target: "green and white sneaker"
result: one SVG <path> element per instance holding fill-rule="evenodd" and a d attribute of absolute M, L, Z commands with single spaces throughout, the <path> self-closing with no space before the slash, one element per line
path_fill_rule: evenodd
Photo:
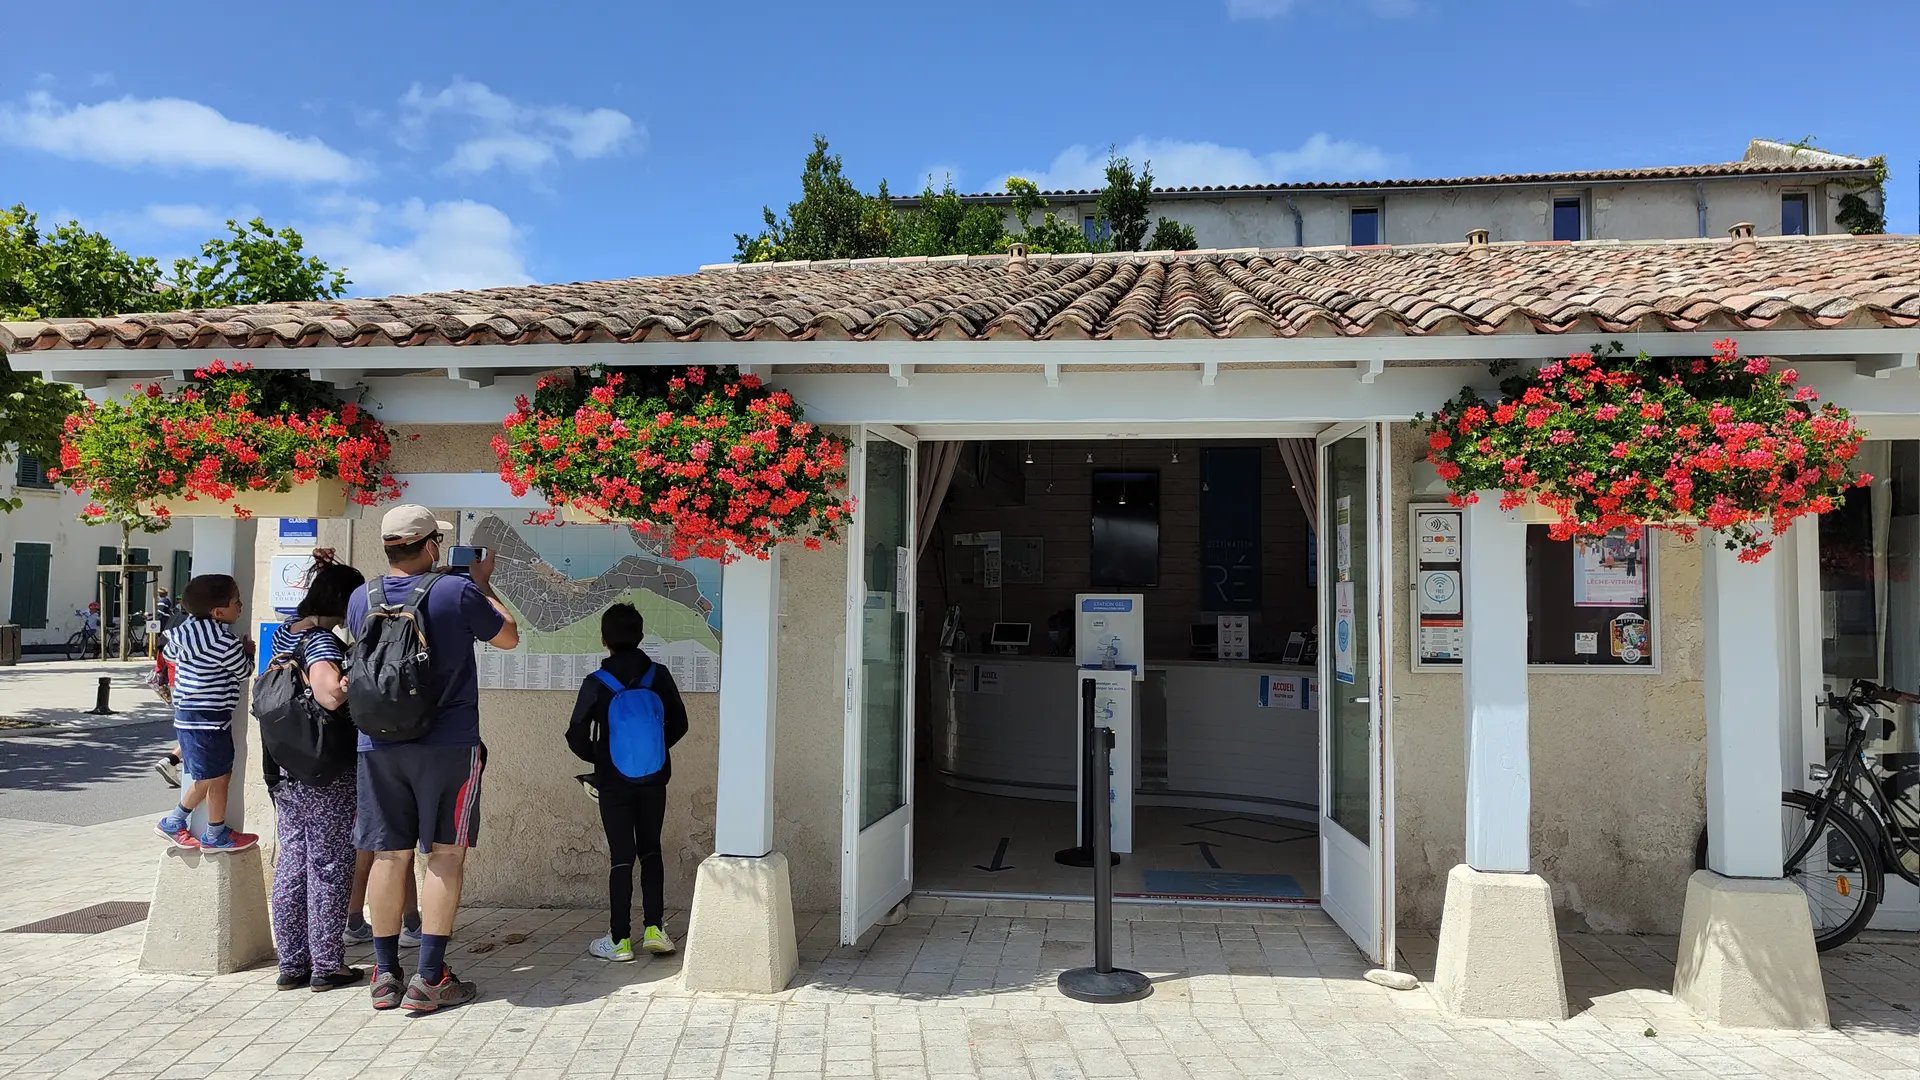
<path fill-rule="evenodd" d="M 672 939 L 659 926 L 647 926 L 643 935 L 642 947 L 649 953 L 656 955 L 671 955 L 676 951 L 676 947 Z"/>
<path fill-rule="evenodd" d="M 633 962 L 635 956 L 630 939 L 622 939 L 616 942 L 608 935 L 604 935 L 590 943 L 588 950 L 591 955 L 601 959 L 613 962 Z"/>

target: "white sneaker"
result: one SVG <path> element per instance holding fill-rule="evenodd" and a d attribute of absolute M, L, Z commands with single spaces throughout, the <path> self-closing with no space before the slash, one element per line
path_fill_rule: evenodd
<path fill-rule="evenodd" d="M 615 943 L 609 935 L 604 935 L 589 944 L 588 951 L 592 956 L 612 962 L 630 962 L 635 959 L 630 939 L 624 939 Z"/>
<path fill-rule="evenodd" d="M 656 955 L 672 955 L 676 950 L 675 944 L 662 928 L 655 926 L 650 926 L 645 928 L 643 935 L 642 947 L 649 953 Z"/>

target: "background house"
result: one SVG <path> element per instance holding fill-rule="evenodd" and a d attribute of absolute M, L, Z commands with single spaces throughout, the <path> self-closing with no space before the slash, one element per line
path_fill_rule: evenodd
<path fill-rule="evenodd" d="M 1165 216 L 1191 226 L 1201 249 L 1395 245 L 1457 242 L 1471 230 L 1488 229 L 1492 241 L 1650 240 L 1721 236 L 1737 222 L 1753 222 L 1758 236 L 1847 233 L 1841 200 L 1855 194 L 1874 215 L 1884 212 L 1875 161 L 1756 138 L 1739 161 L 1676 166 L 1427 179 L 1387 179 L 1350 182 L 1157 189 L 1147 220 Z M 1051 211 L 1094 232 L 1098 190 L 1044 191 Z M 962 196 L 964 203 L 1012 207 L 1013 197 L 1002 192 Z M 893 199 L 901 210 L 917 206 L 917 196 Z"/>

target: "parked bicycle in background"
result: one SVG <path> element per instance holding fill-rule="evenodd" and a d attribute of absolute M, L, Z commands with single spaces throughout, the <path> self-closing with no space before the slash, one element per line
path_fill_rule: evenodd
<path fill-rule="evenodd" d="M 1847 733 L 1844 749 L 1809 774 L 1820 785 L 1814 792 L 1788 791 L 1782 794 L 1783 877 L 1799 886 L 1807 898 L 1818 950 L 1830 950 L 1850 940 L 1868 925 L 1883 896 L 1885 874 L 1889 871 L 1920 887 L 1920 753 L 1880 753 L 1870 761 L 1865 747 L 1876 736 L 1883 741 L 1894 736 L 1894 722 L 1879 711 L 1899 702 L 1920 702 L 1920 695 L 1891 690 L 1869 682 L 1855 680 L 1845 695 L 1828 695 L 1821 705 L 1844 719 Z M 1696 867 L 1707 867 L 1708 837 L 1703 828 L 1696 845 Z"/>
<path fill-rule="evenodd" d="M 66 640 L 66 656 L 70 660 L 113 658 L 119 655 L 119 625 L 117 621 L 107 623 L 102 632 L 97 603 L 84 610 L 76 610 L 75 615 L 82 617 L 82 628 Z M 145 656 L 148 648 L 146 613 L 136 611 L 131 614 L 132 636 L 128 643 L 129 655 Z"/>

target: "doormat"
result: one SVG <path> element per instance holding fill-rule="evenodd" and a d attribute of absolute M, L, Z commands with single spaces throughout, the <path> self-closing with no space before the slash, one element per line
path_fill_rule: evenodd
<path fill-rule="evenodd" d="M 39 921 L 10 928 L 0 932 L 9 933 L 40 933 L 92 935 L 143 921 L 148 917 L 149 906 L 148 902 L 107 902 L 79 909 Z"/>
<path fill-rule="evenodd" d="M 1218 871 L 1160 870 L 1145 870 L 1143 876 L 1144 892 L 1148 894 L 1168 894 L 1189 897 L 1229 897 L 1239 899 L 1302 899 L 1305 895 L 1292 875 L 1235 873 Z"/>

